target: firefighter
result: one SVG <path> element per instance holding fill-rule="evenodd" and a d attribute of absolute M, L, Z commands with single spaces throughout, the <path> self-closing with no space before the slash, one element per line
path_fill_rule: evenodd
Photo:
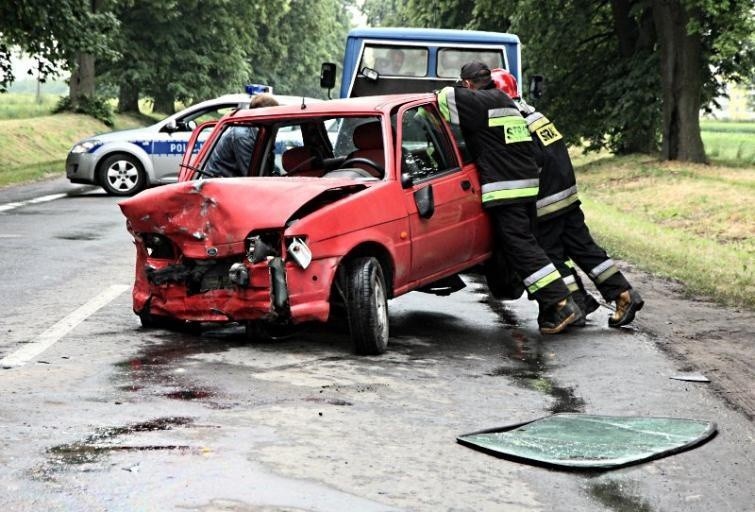
<path fill-rule="evenodd" d="M 574 170 L 563 137 L 550 120 L 525 102 L 519 97 L 515 76 L 502 69 L 494 69 L 492 75 L 496 87 L 515 99 L 533 137 L 537 150 L 536 160 L 541 167 L 539 192 L 537 199 L 538 241 L 557 267 L 583 314 L 574 325 L 584 325 L 586 315 L 596 310 L 599 304 L 584 288 L 575 268 L 575 262 L 592 280 L 606 301 L 615 302 L 616 310 L 607 323 L 611 327 L 620 327 L 631 322 L 644 303 L 639 293 L 632 287 L 607 254 L 593 239 L 585 222 L 578 195 Z"/>
<path fill-rule="evenodd" d="M 443 88 L 437 95 L 441 114 L 451 123 L 460 126 L 470 151 L 475 158 L 482 185 L 482 203 L 489 213 L 501 248 L 509 265 L 523 280 L 524 287 L 539 304 L 538 325 L 543 334 L 554 334 L 560 332 L 582 315 L 581 311 L 569 294 L 567 287 L 556 268 L 538 244 L 533 231 L 535 224 L 535 203 L 538 192 L 538 167 L 534 159 L 534 145 L 525 121 L 512 99 L 497 89 L 491 79 L 490 69 L 484 63 L 472 62 L 461 67 L 461 86 Z"/>

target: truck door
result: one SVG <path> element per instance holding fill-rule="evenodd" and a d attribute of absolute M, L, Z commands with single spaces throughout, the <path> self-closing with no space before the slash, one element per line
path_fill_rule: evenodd
<path fill-rule="evenodd" d="M 405 187 L 405 199 L 410 221 L 410 233 L 412 244 L 411 279 L 427 282 L 463 269 L 473 257 L 476 226 L 481 220 L 479 191 L 476 187 L 478 180 L 472 167 L 462 168 L 436 108 L 430 103 L 402 108 L 398 114 L 398 134 L 399 140 L 397 160 L 401 166 L 402 181 Z M 423 194 L 427 198 L 431 190 L 433 210 L 429 214 L 418 209 L 417 197 Z"/>

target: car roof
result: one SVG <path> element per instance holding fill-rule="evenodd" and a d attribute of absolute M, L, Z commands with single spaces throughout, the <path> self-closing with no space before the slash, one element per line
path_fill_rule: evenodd
<path fill-rule="evenodd" d="M 384 39 L 397 43 L 406 42 L 428 41 L 434 43 L 486 43 L 490 44 L 503 43 L 519 43 L 520 39 L 516 34 L 494 32 L 448 29 L 390 27 L 363 27 L 350 30 L 348 36 L 352 38 L 361 38 Z"/>
<path fill-rule="evenodd" d="M 401 94 L 377 96 L 368 96 L 344 99 L 311 102 L 305 98 L 306 109 L 301 108 L 303 98 L 299 97 L 297 103 L 292 105 L 285 105 L 274 107 L 240 110 L 233 115 L 233 119 L 252 117 L 272 116 L 288 118 L 302 116 L 350 114 L 376 112 L 388 112 L 401 105 L 419 100 L 431 100 L 436 97 L 431 93 L 423 93 L 419 94 Z"/>
<path fill-rule="evenodd" d="M 249 94 L 241 93 L 234 94 L 227 94 L 198 103 L 190 105 L 188 108 L 193 108 L 207 105 L 222 104 L 226 103 L 235 104 L 247 103 L 253 98 Z M 273 94 L 273 96 L 277 101 L 283 105 L 291 105 L 298 104 L 300 105 L 302 98 L 301 96 L 280 95 Z M 320 99 L 307 97 L 306 102 L 320 102 L 325 101 Z"/>

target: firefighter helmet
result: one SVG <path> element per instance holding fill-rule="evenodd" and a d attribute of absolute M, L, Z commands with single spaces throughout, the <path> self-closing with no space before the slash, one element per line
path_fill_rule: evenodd
<path fill-rule="evenodd" d="M 513 74 L 502 68 L 496 68 L 491 70 L 491 77 L 495 85 L 495 87 L 504 92 L 512 98 L 515 99 L 519 98 L 516 79 Z"/>

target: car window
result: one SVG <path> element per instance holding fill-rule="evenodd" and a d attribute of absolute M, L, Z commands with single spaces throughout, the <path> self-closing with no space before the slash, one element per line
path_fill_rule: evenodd
<path fill-rule="evenodd" d="M 441 174 L 458 167 L 452 147 L 445 133 L 439 116 L 431 106 L 426 105 L 406 110 L 402 118 L 402 132 L 401 151 L 402 173 L 409 174 L 415 182 Z"/>
<path fill-rule="evenodd" d="M 377 71 L 382 75 L 393 76 L 403 76 L 418 77 L 427 75 L 428 50 L 425 48 L 409 46 L 404 47 L 396 46 L 382 46 L 367 44 L 364 49 L 361 62 L 358 69 L 361 71 L 364 67 L 368 67 Z"/>
<path fill-rule="evenodd" d="M 180 127 L 182 123 L 187 129 L 192 130 L 199 125 L 208 121 L 214 121 L 235 110 L 239 107 L 235 103 L 231 105 L 218 105 L 194 111 L 177 119 L 177 123 Z"/>
<path fill-rule="evenodd" d="M 450 48 L 443 48 L 438 51 L 437 68 L 437 76 L 445 78 L 459 78 L 461 67 L 465 64 L 471 62 L 482 62 L 488 65 L 490 69 L 499 68 L 504 68 L 505 64 L 502 49 Z"/>

